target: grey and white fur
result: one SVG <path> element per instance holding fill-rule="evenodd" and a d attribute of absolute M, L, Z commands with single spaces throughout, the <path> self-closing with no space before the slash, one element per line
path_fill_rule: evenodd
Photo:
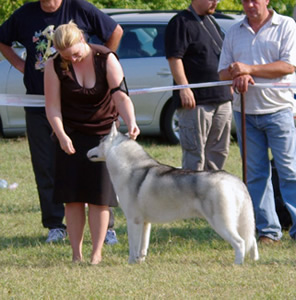
<path fill-rule="evenodd" d="M 250 196 L 244 183 L 238 178 L 224 171 L 211 171 L 213 172 L 184 170 L 162 164 L 151 158 L 137 142 L 118 132 L 114 123 L 110 133 L 102 141 L 99 146 L 88 151 L 87 156 L 91 161 L 105 161 L 116 193 L 119 198 L 119 202 L 127 220 L 129 247 L 129 263 L 140 262 L 144 261 L 147 254 L 150 239 L 151 223 L 164 223 L 176 220 L 197 217 L 206 219 L 213 229 L 235 249 L 235 264 L 242 264 L 248 251 L 252 259 L 258 261 L 259 257 L 255 235 L 255 225 L 253 208 Z"/>

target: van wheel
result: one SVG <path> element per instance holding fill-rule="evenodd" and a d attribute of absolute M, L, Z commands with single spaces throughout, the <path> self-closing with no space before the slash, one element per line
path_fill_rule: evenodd
<path fill-rule="evenodd" d="M 170 101 L 166 107 L 166 108 L 163 114 L 163 124 L 162 128 L 163 134 L 167 140 L 170 144 L 178 144 L 179 142 L 179 123 L 178 118 L 176 112 L 176 108 L 172 101 Z"/>

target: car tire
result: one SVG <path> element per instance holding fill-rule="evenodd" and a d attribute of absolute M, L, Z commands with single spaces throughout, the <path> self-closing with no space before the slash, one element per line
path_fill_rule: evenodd
<path fill-rule="evenodd" d="M 179 139 L 179 124 L 177 115 L 176 111 L 178 110 L 171 99 L 168 104 L 167 104 L 163 113 L 162 121 L 162 132 L 164 136 L 170 144 L 179 144 L 180 140 Z"/>
<path fill-rule="evenodd" d="M 0 136 L 5 137 L 4 134 L 2 120 L 0 116 Z"/>

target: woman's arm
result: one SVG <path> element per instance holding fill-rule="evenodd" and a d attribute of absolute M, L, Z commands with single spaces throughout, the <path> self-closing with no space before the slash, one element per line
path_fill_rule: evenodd
<path fill-rule="evenodd" d="M 136 139 L 140 132 L 140 131 L 136 123 L 134 108 L 133 104 L 130 98 L 127 94 L 120 90 L 119 90 L 111 94 L 116 107 L 120 115 L 124 121 L 128 128 L 129 134 L 132 139 Z M 107 79 L 110 89 L 113 89 L 119 87 L 124 77 L 123 71 L 121 66 L 114 54 L 110 54 L 107 59 Z"/>
<path fill-rule="evenodd" d="M 71 140 L 65 132 L 64 129 L 61 111 L 61 99 L 60 82 L 54 69 L 53 63 L 53 59 L 49 59 L 46 64 L 44 72 L 45 101 L 46 115 L 51 126 L 53 130 L 59 141 L 61 148 L 68 154 L 74 154 L 75 150 Z"/>

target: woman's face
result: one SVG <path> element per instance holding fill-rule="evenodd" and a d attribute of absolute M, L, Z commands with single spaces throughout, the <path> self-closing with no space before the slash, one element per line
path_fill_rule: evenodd
<path fill-rule="evenodd" d="M 85 56 L 86 49 L 85 45 L 87 45 L 83 42 L 79 42 L 70 47 L 65 49 L 66 50 L 59 51 L 59 52 L 63 59 L 70 61 L 73 63 L 80 62 Z"/>

